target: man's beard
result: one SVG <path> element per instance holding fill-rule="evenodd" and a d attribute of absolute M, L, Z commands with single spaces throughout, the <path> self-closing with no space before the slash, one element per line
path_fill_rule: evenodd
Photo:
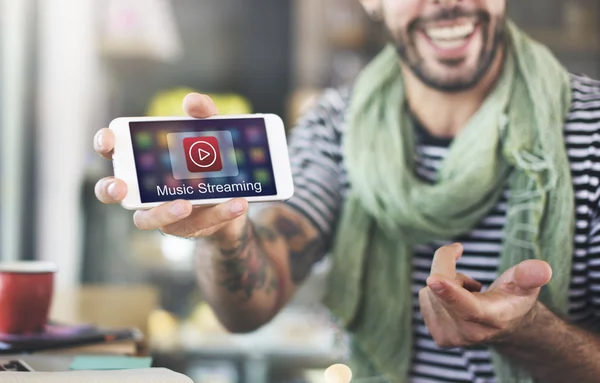
<path fill-rule="evenodd" d="M 491 19 L 490 15 L 484 11 L 472 12 L 466 12 L 458 7 L 448 10 L 443 10 L 433 17 L 426 20 L 420 19 L 411 22 L 407 30 L 406 38 L 402 37 L 392 38 L 401 59 L 409 68 L 419 80 L 429 87 L 447 93 L 453 93 L 469 90 L 476 86 L 489 71 L 500 49 L 506 38 L 506 19 L 499 20 L 493 32 L 491 43 L 489 41 L 489 27 Z M 417 28 L 431 21 L 453 20 L 462 17 L 475 17 L 481 29 L 482 48 L 476 67 L 472 74 L 466 78 L 446 79 L 437 78 L 433 73 L 428 72 L 426 65 L 419 55 L 415 42 L 415 36 Z M 464 61 L 458 60 L 442 62 L 449 68 L 459 66 Z"/>

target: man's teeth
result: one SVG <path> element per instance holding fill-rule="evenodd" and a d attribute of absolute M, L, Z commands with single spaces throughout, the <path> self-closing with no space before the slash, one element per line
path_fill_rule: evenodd
<path fill-rule="evenodd" d="M 465 40 L 463 39 L 459 39 L 455 40 L 433 40 L 436 46 L 437 46 L 442 49 L 455 49 L 460 47 L 465 44 Z"/>
<path fill-rule="evenodd" d="M 441 47 L 445 47 L 446 43 L 452 43 L 453 46 L 456 46 L 456 43 L 462 44 L 464 39 L 474 32 L 475 28 L 475 24 L 471 23 L 462 25 L 447 27 L 436 28 L 432 27 L 426 29 L 426 33 L 430 39 L 432 39 L 435 43 Z"/>

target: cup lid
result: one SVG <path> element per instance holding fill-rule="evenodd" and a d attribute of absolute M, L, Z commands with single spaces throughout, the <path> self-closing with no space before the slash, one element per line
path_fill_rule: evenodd
<path fill-rule="evenodd" d="M 55 263 L 47 261 L 15 261 L 13 262 L 0 262 L 0 273 L 25 273 L 29 274 L 40 273 L 54 273 L 58 271 L 58 267 Z"/>

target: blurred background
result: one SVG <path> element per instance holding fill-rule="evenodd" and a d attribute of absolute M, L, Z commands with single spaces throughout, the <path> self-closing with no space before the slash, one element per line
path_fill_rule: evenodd
<path fill-rule="evenodd" d="M 271 324 L 253 335 L 227 336 L 195 289 L 191 242 L 135 230 L 131 213 L 118 206 L 103 206 L 94 199 L 93 183 L 111 173 L 111 164 L 92 153 L 93 134 L 118 116 L 180 115 L 183 95 L 194 90 L 212 94 L 222 113 L 270 112 L 283 116 L 290 131 L 296 118 L 324 88 L 347 84 L 386 41 L 379 27 L 368 20 L 356 0 L 3 0 L 0 16 L 0 220 L 0 260 L 33 259 L 51 260 L 59 263 L 53 319 L 69 321 L 93 321 L 109 325 L 136 325 L 145 331 L 156 363 L 187 374 L 197 382 L 312 382 L 323 368 L 344 357 L 344 340 L 317 303 L 328 264 L 317 264 L 312 276 L 294 302 Z M 600 78 L 600 0 L 532 0 L 509 2 L 511 17 L 534 37 L 548 45 L 571 71 Z M 73 309 L 75 301 L 91 299 L 86 309 Z"/>

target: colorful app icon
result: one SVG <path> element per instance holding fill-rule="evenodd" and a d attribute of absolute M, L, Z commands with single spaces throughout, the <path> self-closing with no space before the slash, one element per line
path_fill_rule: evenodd
<path fill-rule="evenodd" d="M 227 130 L 229 131 L 234 142 L 238 142 L 240 138 L 240 132 L 238 128 L 232 127 L 228 127 Z"/>
<path fill-rule="evenodd" d="M 146 177 L 145 176 L 144 185 L 146 191 L 155 191 L 157 186 L 158 186 L 158 181 L 156 177 L 151 175 Z"/>
<path fill-rule="evenodd" d="M 166 169 L 171 169 L 171 158 L 168 152 L 165 152 L 161 154 L 161 160 L 162 166 Z"/>
<path fill-rule="evenodd" d="M 156 164 L 156 162 L 155 157 L 153 153 L 146 153 L 139 156 L 139 164 L 142 169 L 146 170 L 150 170 L 154 168 Z"/>
<path fill-rule="evenodd" d="M 167 134 L 169 134 L 169 131 L 159 131 L 156 136 L 158 145 L 161 148 L 167 148 L 168 146 Z"/>
<path fill-rule="evenodd" d="M 204 136 L 202 137 L 188 137 L 183 140 L 183 144 L 186 158 L 187 170 L 192 173 L 217 172 L 222 170 L 223 166 L 217 138 L 210 136 Z"/>
<path fill-rule="evenodd" d="M 234 153 L 235 153 L 235 158 L 238 165 L 244 165 L 245 163 L 245 155 L 244 151 L 240 150 L 241 149 L 236 149 Z"/>
<path fill-rule="evenodd" d="M 135 140 L 136 144 L 139 149 L 144 150 L 151 148 L 153 145 L 153 141 L 152 136 L 150 133 L 144 132 L 139 132 L 135 134 Z"/>
<path fill-rule="evenodd" d="M 263 183 L 270 183 L 271 181 L 271 177 L 268 171 L 264 169 L 258 169 L 253 172 L 254 179 L 255 181 Z"/>
<path fill-rule="evenodd" d="M 250 143 L 255 144 L 263 143 L 265 140 L 265 130 L 259 127 L 255 126 L 252 126 L 247 128 L 243 131 L 245 132 L 246 138 Z"/>
<path fill-rule="evenodd" d="M 265 151 L 261 148 L 254 148 L 250 150 L 250 158 L 253 163 L 258 164 L 264 164 L 266 161 L 266 156 Z"/>

